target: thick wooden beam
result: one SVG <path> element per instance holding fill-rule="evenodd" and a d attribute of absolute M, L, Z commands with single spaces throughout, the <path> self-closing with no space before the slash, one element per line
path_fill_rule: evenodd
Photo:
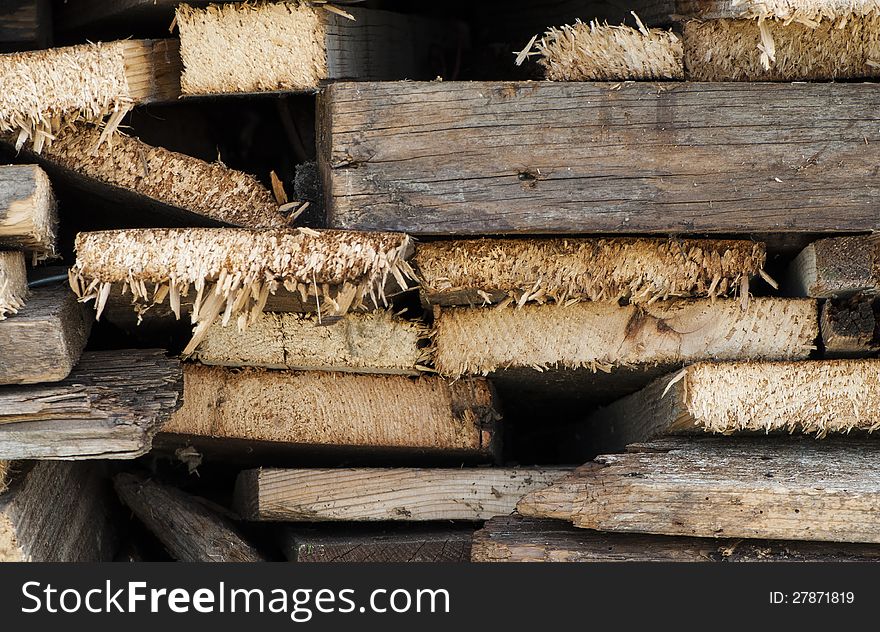
<path fill-rule="evenodd" d="M 631 446 L 629 453 L 598 456 L 598 467 L 583 472 L 579 486 L 568 481 L 572 511 L 571 520 L 576 527 L 605 531 L 734 538 L 880 543 L 880 529 L 875 518 L 880 507 L 879 446 L 875 440 L 794 438 L 673 438 Z M 543 518 L 541 507 L 526 496 L 517 509 L 524 515 Z"/>
<path fill-rule="evenodd" d="M 868 295 L 858 294 L 847 298 L 826 300 L 821 308 L 820 317 L 820 326 L 825 357 L 833 358 L 864 357 L 875 353 L 880 347 L 880 299 Z"/>
<path fill-rule="evenodd" d="M 240 535 L 232 522 L 214 509 L 208 501 L 134 474 L 124 473 L 115 476 L 113 480 L 114 487 L 118 495 L 137 517 L 162 543 L 175 560 L 185 562 L 256 562 L 265 561 L 262 555 Z"/>
<path fill-rule="evenodd" d="M 744 308 L 743 301 L 732 299 L 659 301 L 641 306 L 599 302 L 589 302 L 566 305 L 536 305 L 519 308 L 446 308 L 435 314 L 434 359 L 437 370 L 444 376 L 487 375 L 506 369 L 531 367 L 541 372 L 585 368 L 608 370 L 619 367 L 671 367 L 693 361 L 746 359 L 765 360 L 805 359 L 814 348 L 818 332 L 818 308 L 815 301 L 798 299 L 752 298 Z"/>
<path fill-rule="evenodd" d="M 371 448 L 377 450 L 445 455 L 489 460 L 498 455 L 500 447 L 499 415 L 489 382 L 479 379 L 457 381 L 451 384 L 437 377 L 373 376 L 312 371 L 298 372 L 246 369 L 234 370 L 187 363 L 184 368 L 184 403 L 163 428 L 163 433 L 178 435 L 177 440 L 198 444 L 199 438 L 221 438 L 250 442 L 253 450 L 263 442 L 292 450 L 343 449 Z"/>
<path fill-rule="evenodd" d="M 57 224 L 56 201 L 48 178 L 43 170 L 33 165 L 0 165 L 0 247 L 22 249 L 31 253 L 36 260 L 54 256 Z"/>
<path fill-rule="evenodd" d="M 291 528 L 285 532 L 282 541 L 282 549 L 287 559 L 292 562 L 333 562 L 337 563 L 356 562 L 405 563 L 430 562 L 470 562 L 471 541 L 474 527 L 444 525 L 430 526 L 404 524 L 379 527 L 370 526 L 362 529 L 354 525 L 337 528 L 328 525 L 317 528 Z"/>
<path fill-rule="evenodd" d="M 520 498 L 532 490 L 547 486 L 567 473 L 566 469 L 505 468 L 413 469 L 409 468 L 349 468 L 345 469 L 268 469 L 248 470 L 241 473 L 236 483 L 235 497 L 239 515 L 248 520 L 304 522 L 347 521 L 420 521 L 453 520 L 476 521 L 510 513 Z"/>
<path fill-rule="evenodd" d="M 214 323 L 192 357 L 204 364 L 234 367 L 250 366 L 278 369 L 313 370 L 377 374 L 420 375 L 419 367 L 427 361 L 426 347 L 429 330 L 423 322 L 397 319 L 390 312 L 379 311 L 370 313 L 352 313 L 331 322 L 320 322 L 316 314 L 279 313 L 265 313 L 242 332 L 233 325 L 226 327 Z"/>
<path fill-rule="evenodd" d="M 0 479 L 0 562 L 111 562 L 116 548 L 116 537 L 109 512 L 109 488 L 100 463 L 39 462 L 11 462 L 11 474 L 7 489 Z"/>
<path fill-rule="evenodd" d="M 179 362 L 167 358 L 163 350 L 124 350 L 85 353 L 73 372 L 63 381 L 48 385 L 10 386 L 0 388 L 0 459 L 132 459 L 149 451 L 152 437 L 179 405 L 182 385 Z"/>
<path fill-rule="evenodd" d="M 30 384 L 60 381 L 66 378 L 78 361 L 87 341 L 92 320 L 83 306 L 76 300 L 76 296 L 65 286 L 34 289 L 24 308 L 16 315 L 0 322 L 0 357 L 4 358 L 0 366 L 0 384 Z"/>
<path fill-rule="evenodd" d="M 492 518 L 474 534 L 471 557 L 472 562 L 730 562 L 834 561 L 877 561 L 880 557 L 880 547 L 860 544 L 729 539 L 678 537 L 655 535 L 608 533 L 575 528 L 561 521 L 529 518 L 514 515 Z"/>
<path fill-rule="evenodd" d="M 762 272 L 767 257 L 764 243 L 742 240 L 616 238 L 610 239 L 566 238 L 562 239 L 505 239 L 449 240 L 419 243 L 412 261 L 419 274 L 422 303 L 426 305 L 467 305 L 474 306 L 513 301 L 519 306 L 529 302 L 549 302 L 566 303 L 573 300 L 616 302 L 622 299 L 630 303 L 641 304 L 671 297 L 714 298 L 748 293 L 750 279 Z"/>
<path fill-rule="evenodd" d="M 880 86 L 869 84 L 747 84 L 739 83 L 619 84 L 406 82 L 398 83 L 335 83 L 319 95 L 319 150 L 329 225 L 339 228 L 404 231 L 423 235 L 525 233 L 745 233 L 874 230 L 880 189 L 870 185 L 880 133 L 869 115 L 880 93 Z"/>
<path fill-rule="evenodd" d="M 183 65 L 182 88 L 187 95 L 315 90 L 326 80 L 374 80 L 433 79 L 444 71 L 443 63 L 436 64 L 438 52 L 459 51 L 469 43 L 466 27 L 456 22 L 346 6 L 350 18 L 324 7 L 302 2 L 280 2 L 257 5 L 240 5 L 236 3 L 198 8 L 182 5 L 177 9 L 176 22 L 179 27 Z"/>
<path fill-rule="evenodd" d="M 113 213 L 135 213 L 151 218 L 156 225 L 207 226 L 227 225 L 249 228 L 275 228 L 287 226 L 287 216 L 278 211 L 278 205 L 272 193 L 253 176 L 224 166 L 144 143 L 138 139 L 120 133 L 100 144 L 101 130 L 91 127 L 81 127 L 76 133 L 63 135 L 39 153 L 25 149 L 17 156 L 19 160 L 38 162 L 58 183 L 93 196 Z M 0 138 L 2 143 L 11 149 L 17 139 L 13 133 Z"/>
<path fill-rule="evenodd" d="M 825 298 L 850 295 L 861 292 L 875 293 L 880 291 L 880 239 L 875 235 L 830 238 L 819 240 L 807 246 L 792 263 L 789 270 L 788 289 L 792 295 Z"/>
<path fill-rule="evenodd" d="M 795 362 L 754 362 L 702 363 L 689 366 L 681 372 L 658 379 L 644 389 L 594 413 L 590 419 L 603 451 L 619 449 L 631 443 L 648 441 L 667 434 L 733 433 L 737 432 L 768 433 L 811 433 L 823 438 L 826 434 L 848 433 L 854 430 L 870 431 L 880 425 L 880 360 L 816 360 Z"/>
<path fill-rule="evenodd" d="M 0 53 L 22 50 L 45 48 L 52 44 L 52 13 L 51 0 L 5 0 L 0 6 Z"/>
<path fill-rule="evenodd" d="M 21 252 L 7 251 L 0 251 L 0 321 L 17 312 L 24 306 L 28 296 L 27 278 L 24 257 Z"/>

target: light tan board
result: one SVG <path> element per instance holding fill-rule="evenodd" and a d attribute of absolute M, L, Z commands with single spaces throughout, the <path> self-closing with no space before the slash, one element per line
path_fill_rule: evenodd
<path fill-rule="evenodd" d="M 236 484 L 236 505 L 241 516 L 249 520 L 308 522 L 343 521 L 379 521 L 484 520 L 496 515 L 508 515 L 522 496 L 531 491 L 546 486 L 567 473 L 565 469 L 534 469 L 478 468 L 438 469 L 382 468 L 356 469 L 331 469 L 249 470 L 241 473 Z"/>
<path fill-rule="evenodd" d="M 114 42 L 90 44 L 28 52 L 0 55 L 0 85 L 5 86 L 0 99 L 0 131 L 18 133 L 20 143 L 30 139 L 36 153 L 60 131 L 77 122 L 99 123 L 108 118 L 110 131 L 120 122 L 122 115 L 135 104 L 175 100 L 179 95 L 180 60 L 177 40 L 126 40 Z"/>
<path fill-rule="evenodd" d="M 466 27 L 454 22 L 352 7 L 344 8 L 353 19 L 310 3 L 293 1 L 255 5 L 216 5 L 205 8 L 178 7 L 176 23 L 179 27 L 184 68 L 182 83 L 184 93 L 190 95 L 317 90 L 323 81 L 337 79 L 371 80 L 434 79 L 443 67 L 435 67 L 437 53 L 464 48 L 468 42 Z"/>
<path fill-rule="evenodd" d="M 99 198 L 118 213 L 137 211 L 148 215 L 152 214 L 180 225 L 226 225 L 250 228 L 279 228 L 287 225 L 287 217 L 278 211 L 278 206 L 271 192 L 253 176 L 226 167 L 219 163 L 209 163 L 190 156 L 147 144 L 133 137 L 120 133 L 101 144 L 101 129 L 81 125 L 75 134 L 64 134 L 39 154 L 25 149 L 20 155 L 29 160 L 39 162 L 57 181 Z M 3 144 L 14 144 L 16 137 L 10 134 L 2 139 Z"/>
<path fill-rule="evenodd" d="M 90 562 L 111 561 L 115 552 L 116 538 L 109 513 L 109 489 L 100 464 L 41 461 L 10 463 L 12 472 L 9 488 L 0 495 L 0 562 Z"/>
<path fill-rule="evenodd" d="M 363 447 L 491 458 L 500 446 L 500 433 L 496 428 L 499 417 L 490 385 L 484 380 L 460 380 L 451 384 L 437 377 L 372 376 L 312 371 L 294 372 L 251 369 L 234 370 L 187 363 L 184 370 L 184 405 L 163 428 L 163 433 L 181 435 L 197 443 L 199 437 L 233 439 L 251 442 L 266 442 L 293 447 Z"/>
<path fill-rule="evenodd" d="M 35 289 L 24 308 L 16 315 L 0 322 L 0 384 L 30 384 L 59 381 L 66 378 L 77 362 L 86 344 L 91 327 L 92 320 L 84 306 L 77 302 L 76 297 L 66 286 Z"/>
<path fill-rule="evenodd" d="M 383 374 L 419 375 L 419 367 L 427 361 L 425 346 L 428 333 L 426 326 L 419 322 L 397 319 L 387 312 L 352 313 L 340 318 L 320 322 L 316 314 L 264 313 L 242 332 L 235 326 L 212 325 L 192 357 L 204 364 L 234 367 L 251 366 L 278 369 L 315 370 Z"/>
<path fill-rule="evenodd" d="M 602 437 L 601 450 L 619 449 L 630 443 L 646 441 L 665 434 L 722 433 L 750 432 L 757 433 L 807 433 L 822 436 L 831 433 L 847 433 L 853 430 L 872 431 L 880 426 L 880 360 L 817 360 L 797 362 L 754 362 L 702 363 L 690 366 L 680 373 L 660 378 L 644 389 L 596 412 L 590 419 L 596 433 Z"/>
<path fill-rule="evenodd" d="M 26 250 L 36 259 L 43 259 L 54 255 L 57 223 L 56 201 L 48 178 L 41 168 L 34 165 L 0 165 L 0 247 Z"/>
<path fill-rule="evenodd" d="M 493 518 L 474 534 L 471 561 L 476 562 L 768 562 L 795 561 L 877 561 L 880 557 L 880 546 L 832 543 L 702 538 L 610 533 L 575 528 L 561 521 L 529 518 L 514 515 Z"/>
<path fill-rule="evenodd" d="M 52 384 L 0 387 L 0 459 L 133 459 L 150 451 L 152 437 L 180 404 L 182 385 L 180 363 L 166 357 L 164 350 L 117 350 L 85 353 L 73 371 L 65 380 Z"/>
<path fill-rule="evenodd" d="M 24 257 L 21 252 L 9 251 L 0 251 L 0 321 L 18 312 L 25 304 L 28 294 L 26 271 Z"/>
<path fill-rule="evenodd" d="M 584 472 L 578 491 L 572 495 L 572 523 L 578 527 L 608 531 L 713 537 L 880 543 L 880 529 L 875 518 L 880 507 L 879 443 L 873 440 L 793 438 L 673 438 L 631 446 L 629 453 L 599 456 L 596 461 L 600 467 Z M 522 514 L 543 518 L 540 507 L 527 498 L 518 507 Z"/>
<path fill-rule="evenodd" d="M 822 306 L 820 316 L 820 326 L 825 357 L 833 358 L 864 357 L 876 353 L 880 346 L 880 299 L 870 295 L 857 294 L 847 298 L 826 300 Z"/>
<path fill-rule="evenodd" d="M 848 295 L 860 292 L 875 293 L 880 289 L 880 239 L 876 236 L 858 236 L 856 237 L 841 237 L 818 240 L 804 249 L 791 264 L 788 277 L 788 290 L 792 295 L 825 298 Z"/>
<path fill-rule="evenodd" d="M 435 321 L 435 366 L 442 375 L 457 376 L 468 374 L 486 375 L 501 369 L 516 367 L 557 370 L 584 367 L 608 369 L 621 366 L 668 366 L 700 360 L 767 359 L 804 359 L 814 348 L 818 334 L 817 303 L 812 300 L 765 298 L 751 298 L 744 311 L 742 301 L 737 299 L 660 301 L 643 306 L 596 302 L 579 303 L 568 305 L 528 305 L 520 309 L 450 308 L 441 310 Z"/>
<path fill-rule="evenodd" d="M 763 268 L 766 256 L 764 244 L 738 240 L 598 239 L 494 239 L 441 241 L 418 244 L 413 261 L 421 277 L 422 300 L 427 304 L 478 306 L 512 299 L 519 305 L 529 302 L 563 302 L 578 300 L 615 302 L 621 299 L 641 303 L 672 297 L 710 297 L 734 295 L 748 285 L 749 279 L 759 274 Z"/>

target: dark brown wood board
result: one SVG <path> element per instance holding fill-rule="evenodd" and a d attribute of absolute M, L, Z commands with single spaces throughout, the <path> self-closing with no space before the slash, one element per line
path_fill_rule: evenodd
<path fill-rule="evenodd" d="M 0 5 L 0 53 L 22 50 L 45 48 L 51 45 L 52 39 L 52 13 L 51 0 L 4 0 Z"/>
<path fill-rule="evenodd" d="M 471 543 L 474 527 L 439 525 L 394 525 L 360 528 L 356 525 L 289 528 L 282 537 L 282 547 L 287 560 L 294 562 L 381 562 L 385 563 L 440 562 L 467 562 L 470 558 Z"/>

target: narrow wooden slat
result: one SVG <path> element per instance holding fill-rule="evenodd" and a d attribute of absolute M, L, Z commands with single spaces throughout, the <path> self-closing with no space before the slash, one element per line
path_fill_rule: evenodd
<path fill-rule="evenodd" d="M 825 298 L 849 295 L 860 292 L 874 293 L 880 291 L 880 238 L 874 235 L 838 237 L 819 240 L 807 246 L 790 265 L 788 279 L 788 290 L 792 295 Z"/>
<path fill-rule="evenodd" d="M 282 538 L 283 551 L 288 560 L 294 562 L 333 562 L 337 563 L 356 562 L 406 563 L 427 562 L 466 562 L 470 560 L 471 540 L 474 528 L 444 525 L 395 525 L 380 527 L 359 528 L 355 525 L 336 528 L 327 525 L 317 528 L 290 528 Z"/>

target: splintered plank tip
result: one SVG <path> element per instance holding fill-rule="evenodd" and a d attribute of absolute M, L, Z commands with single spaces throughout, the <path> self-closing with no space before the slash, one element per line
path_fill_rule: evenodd
<path fill-rule="evenodd" d="M 22 249 L 31 254 L 33 260 L 39 261 L 55 256 L 57 223 L 57 203 L 48 177 L 42 169 L 35 165 L 0 165 L 0 247 Z"/>

